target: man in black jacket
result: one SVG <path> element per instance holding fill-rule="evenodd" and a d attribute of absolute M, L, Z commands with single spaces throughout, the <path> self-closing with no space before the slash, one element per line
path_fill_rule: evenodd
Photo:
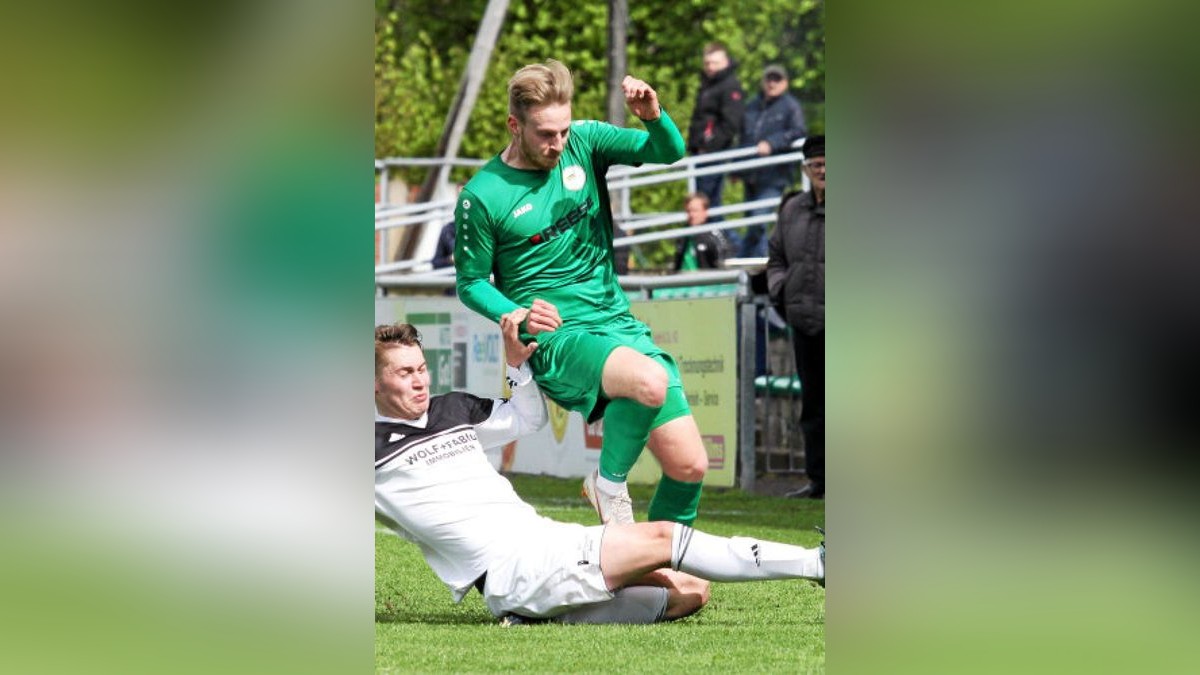
<path fill-rule="evenodd" d="M 432 261 L 432 265 L 434 269 L 454 266 L 454 256 L 456 232 L 453 218 L 444 224 L 439 234 L 439 238 Z M 456 186 L 456 196 L 463 189 L 464 183 L 459 182 Z"/>
<path fill-rule="evenodd" d="M 453 219 L 443 225 L 442 229 L 439 234 L 439 240 L 432 261 L 432 265 L 434 269 L 438 269 L 453 266 L 454 262 L 455 234 L 455 225 Z"/>
<path fill-rule="evenodd" d="M 754 146 L 761 157 L 790 152 L 793 142 L 805 136 L 806 127 L 801 103 L 788 92 L 788 79 L 786 71 L 782 66 L 773 64 L 764 68 L 761 93 L 747 105 L 743 121 L 741 146 Z M 771 165 L 747 171 L 740 175 L 745 184 L 745 201 L 780 197 L 792 182 L 793 172 L 791 163 Z M 762 257 L 768 254 L 764 235 L 766 228 L 762 225 L 752 225 L 747 227 L 738 253 L 738 257 Z M 772 213 L 772 208 L 750 210 L 749 215 L 764 215 Z"/>
<path fill-rule="evenodd" d="M 797 371 L 802 385 L 802 404 L 801 425 L 804 432 L 806 472 L 811 483 L 793 495 L 820 498 L 824 497 L 824 288 L 825 192 L 826 182 L 824 136 L 809 136 L 803 144 L 804 162 L 803 169 L 811 184 L 811 191 L 790 193 L 783 198 L 775 227 L 770 235 L 767 274 L 769 295 L 776 306 L 782 306 L 792 334 Z"/>
<path fill-rule="evenodd" d="M 690 156 L 716 152 L 732 148 L 737 134 L 741 131 L 744 108 L 743 90 L 725 46 L 716 42 L 705 45 L 700 87 L 688 130 L 686 150 Z M 721 206 L 724 174 L 719 173 L 696 178 L 697 190 L 707 195 L 712 207 Z"/>

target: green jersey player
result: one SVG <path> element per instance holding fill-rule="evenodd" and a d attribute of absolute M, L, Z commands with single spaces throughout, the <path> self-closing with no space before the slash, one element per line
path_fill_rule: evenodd
<path fill-rule="evenodd" d="M 645 123 L 647 131 L 620 128 L 597 121 L 571 121 L 573 85 L 569 70 L 558 61 L 521 68 L 508 83 L 510 144 L 479 171 L 461 192 L 456 209 L 456 260 L 458 294 L 467 306 L 493 320 L 520 307 L 531 310 L 522 329 L 522 340 L 538 340 L 530 364 L 540 389 L 565 408 L 581 412 L 589 421 L 604 418 L 604 438 L 598 470 L 584 480 L 584 491 L 604 522 L 633 522 L 625 477 L 646 445 L 660 462 L 664 473 L 649 507 L 649 519 L 691 523 L 695 518 L 708 457 L 685 398 L 675 360 L 652 342 L 648 327 L 633 317 L 614 270 L 611 212 L 605 176 L 611 164 L 672 163 L 683 156 L 684 140 L 647 83 L 627 76 L 621 84 L 628 106 Z"/>

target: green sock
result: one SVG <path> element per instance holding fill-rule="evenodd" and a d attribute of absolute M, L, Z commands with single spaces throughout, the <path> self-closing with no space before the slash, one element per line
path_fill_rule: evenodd
<path fill-rule="evenodd" d="M 659 483 L 649 506 L 648 517 L 649 521 L 657 521 L 661 520 L 678 522 L 690 526 L 696 518 L 698 513 L 698 506 L 701 496 L 701 482 L 690 483 L 675 480 L 664 474 Z"/>
<path fill-rule="evenodd" d="M 631 399 L 619 398 L 611 401 L 607 406 L 603 416 L 604 424 L 602 448 L 599 464 L 599 474 L 609 480 L 616 482 L 624 482 L 630 470 L 637 460 L 645 446 L 650 434 L 650 426 L 660 409 L 645 406 Z"/>

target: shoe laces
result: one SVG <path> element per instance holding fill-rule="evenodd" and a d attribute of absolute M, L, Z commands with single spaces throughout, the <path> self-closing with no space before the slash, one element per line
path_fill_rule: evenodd
<path fill-rule="evenodd" d="M 627 493 L 622 492 L 611 496 L 606 496 L 607 505 L 609 512 L 610 520 L 619 523 L 630 523 L 634 521 L 632 504 L 632 500 Z"/>

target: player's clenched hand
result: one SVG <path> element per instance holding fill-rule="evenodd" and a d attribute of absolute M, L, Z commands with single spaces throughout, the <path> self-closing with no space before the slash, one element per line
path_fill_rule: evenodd
<path fill-rule="evenodd" d="M 644 121 L 652 121 L 658 119 L 660 115 L 660 106 L 655 90 L 644 81 L 626 75 L 622 82 L 622 88 L 627 104 L 635 115 Z"/>
<path fill-rule="evenodd" d="M 516 368 L 526 361 L 537 347 L 537 342 L 531 342 L 527 345 L 522 343 L 519 336 L 520 332 L 519 325 L 530 312 L 524 308 L 519 308 L 500 317 L 500 325 L 505 351 L 506 361 L 509 366 Z"/>
<path fill-rule="evenodd" d="M 531 305 L 526 323 L 527 332 L 532 335 L 536 335 L 542 332 L 552 332 L 562 325 L 562 320 L 556 307 L 552 304 L 540 299 L 535 299 Z"/>

